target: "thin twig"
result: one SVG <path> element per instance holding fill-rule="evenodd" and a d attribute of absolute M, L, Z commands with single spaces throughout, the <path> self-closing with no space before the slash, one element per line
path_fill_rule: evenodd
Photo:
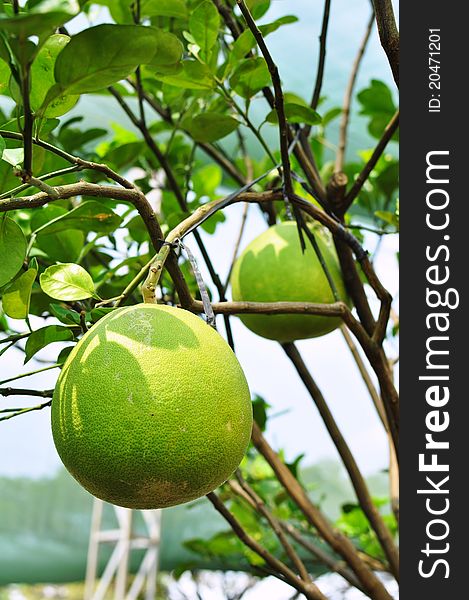
<path fill-rule="evenodd" d="M 397 548 L 390 532 L 374 503 L 365 480 L 352 453 L 333 416 L 322 393 L 305 364 L 294 343 L 284 343 L 282 347 L 294 366 L 315 404 L 348 473 L 361 507 L 377 537 L 389 562 L 391 571 L 397 580 L 399 574 L 399 562 Z"/>
<path fill-rule="evenodd" d="M 321 593 L 316 592 L 316 586 L 313 588 L 311 583 L 306 583 L 296 576 L 294 572 L 281 561 L 271 554 L 266 549 L 250 536 L 249 536 L 240 523 L 228 509 L 215 493 L 212 492 L 206 495 L 214 507 L 224 518 L 229 524 L 241 541 L 265 561 L 276 572 L 282 575 L 285 580 L 296 589 L 302 593 L 310 600 L 326 600 L 325 596 Z"/>
<path fill-rule="evenodd" d="M 226 293 L 229 283 L 234 265 L 236 261 L 245 227 L 249 208 L 249 204 L 245 202 L 243 209 L 240 226 L 237 238 L 234 247 L 232 257 L 226 278 L 226 280 L 223 288 L 225 293 Z"/>
<path fill-rule="evenodd" d="M 388 430 L 387 418 L 386 415 L 382 400 L 375 386 L 363 360 L 357 347 L 354 342 L 352 337 L 346 327 L 342 325 L 341 331 L 347 345 L 356 363 L 358 369 L 366 386 L 378 415 L 386 431 Z"/>
<path fill-rule="evenodd" d="M 30 64 L 27 64 L 22 75 L 22 84 L 21 88 L 23 107 L 23 117 L 24 121 L 23 128 L 23 136 L 24 160 L 22 174 L 25 180 L 33 175 L 33 166 L 32 164 L 33 154 L 32 150 L 33 148 L 33 131 L 34 117 L 31 108 L 29 95 L 30 93 L 31 78 L 30 73 Z"/>
<path fill-rule="evenodd" d="M 350 113 L 353 94 L 354 89 L 360 65 L 368 43 L 375 19 L 374 11 L 368 22 L 365 34 L 360 44 L 358 52 L 354 61 L 346 89 L 342 111 L 342 115 L 339 132 L 339 141 L 335 164 L 335 171 L 339 172 L 343 170 L 347 139 L 347 130 L 350 117 Z"/>
<path fill-rule="evenodd" d="M 350 206 L 359 193 L 364 184 L 367 180 L 372 170 L 373 170 L 387 145 L 399 126 L 399 110 L 393 116 L 384 131 L 382 136 L 365 166 L 356 179 L 351 188 L 346 195 L 345 200 L 345 212 Z"/>
<path fill-rule="evenodd" d="M 311 579 L 303 562 L 293 547 L 289 542 L 278 520 L 267 507 L 265 503 L 262 499 L 248 483 L 243 478 L 239 470 L 235 474 L 238 482 L 232 481 L 230 483 L 233 490 L 246 500 L 251 499 L 252 503 L 251 506 L 260 514 L 264 517 L 278 538 L 291 562 L 295 567 L 300 576 L 303 581 L 310 583 Z"/>
<path fill-rule="evenodd" d="M 40 410 L 47 407 L 51 406 L 51 401 L 49 401 L 42 404 L 31 407 L 27 407 L 22 409 L 20 409 L 6 416 L 0 417 L 0 421 L 4 421 L 21 415 L 30 412 Z M 4 411 L 0 411 L 1 412 L 6 412 Z"/>
<path fill-rule="evenodd" d="M 331 571 L 338 573 L 352 585 L 363 592 L 360 583 L 352 572 L 345 566 L 344 561 L 336 559 L 316 544 L 309 539 L 305 539 L 297 529 L 288 521 L 282 521 L 281 524 L 285 531 L 300 545 L 307 550 L 321 562 Z"/>
<path fill-rule="evenodd" d="M 27 377 L 56 368 L 60 368 L 62 365 L 57 363 L 57 364 L 50 365 L 46 367 L 18 375 L 8 378 L 4 380 L 0 381 L 0 385 L 3 385 L 12 381 L 26 377 Z"/>
<path fill-rule="evenodd" d="M 320 47 L 318 65 L 315 85 L 311 102 L 311 106 L 315 111 L 319 102 L 323 79 L 326 55 L 326 46 L 328 25 L 329 21 L 331 0 L 325 0 L 321 31 L 319 38 Z"/>
<path fill-rule="evenodd" d="M 282 161 L 283 174 L 285 189 L 288 194 L 292 193 L 293 189 L 290 164 L 289 151 L 288 147 L 289 145 L 288 126 L 285 113 L 283 92 L 278 69 L 265 43 L 264 39 L 253 18 L 244 0 L 237 0 L 237 3 L 260 49 L 268 67 L 274 89 L 275 101 L 275 107 L 278 117 L 280 141 L 280 150 Z"/>
<path fill-rule="evenodd" d="M 302 512 L 309 524 L 316 528 L 321 538 L 336 552 L 342 557 L 355 574 L 366 594 L 375 600 L 393 600 L 382 583 L 368 566 L 359 557 L 357 550 L 349 539 L 338 530 L 333 527 L 319 509 L 311 502 L 303 488 L 286 465 L 281 460 L 266 441 L 258 425 L 253 423 L 252 439 L 253 443 L 271 467 L 286 491 Z"/>

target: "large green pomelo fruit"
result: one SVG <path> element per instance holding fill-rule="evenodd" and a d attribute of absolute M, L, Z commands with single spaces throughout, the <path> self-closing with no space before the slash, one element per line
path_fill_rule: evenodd
<path fill-rule="evenodd" d="M 188 311 L 160 305 L 141 304 L 115 310 L 103 318 L 85 334 L 67 359 L 57 383 L 52 402 L 52 431 L 57 450 L 65 466 L 84 488 L 99 498 L 124 507 L 143 509 L 166 507 L 190 501 L 215 489 L 231 475 L 242 459 L 250 439 L 252 424 L 252 409 L 247 382 L 236 357 L 222 337 L 202 320 Z"/>
<path fill-rule="evenodd" d="M 305 235 L 306 251 L 302 252 L 296 222 L 289 221 L 271 227 L 251 242 L 236 261 L 231 279 L 233 301 L 269 302 L 288 301 L 297 302 L 334 303 L 334 296 L 326 276 L 310 240 Z M 240 317 L 243 323 L 253 332 L 263 337 L 281 342 L 317 337 L 329 333 L 341 324 L 340 318 L 311 315 L 273 315 L 245 314 Z M 316 241 L 341 299 L 348 302 L 347 295 L 333 241 L 323 227 L 312 227 Z"/>

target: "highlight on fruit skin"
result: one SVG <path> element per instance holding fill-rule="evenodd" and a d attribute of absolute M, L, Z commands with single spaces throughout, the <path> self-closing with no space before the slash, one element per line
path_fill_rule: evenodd
<path fill-rule="evenodd" d="M 154 304 L 141 304 L 117 309 L 104 317 L 85 334 L 68 357 L 57 383 L 52 402 L 52 433 L 57 450 L 66 468 L 81 485 L 98 498 L 127 508 L 152 509 L 181 504 L 205 495 L 227 480 L 242 460 L 249 442 L 252 426 L 252 408 L 249 389 L 240 364 L 225 340 L 200 318 L 185 310 Z"/>
<path fill-rule="evenodd" d="M 306 251 L 302 252 L 296 221 L 288 221 L 272 226 L 249 244 L 236 261 L 231 278 L 233 301 L 271 302 L 288 301 L 294 302 L 333 303 L 335 299 L 323 268 L 309 239 L 304 235 Z M 341 319 L 337 317 L 292 314 L 278 315 L 244 314 L 239 317 L 244 325 L 259 336 L 285 343 L 297 340 L 317 337 L 327 334 L 341 325 Z M 323 226 L 310 226 L 341 300 L 349 302 L 339 263 L 331 236 Z"/>

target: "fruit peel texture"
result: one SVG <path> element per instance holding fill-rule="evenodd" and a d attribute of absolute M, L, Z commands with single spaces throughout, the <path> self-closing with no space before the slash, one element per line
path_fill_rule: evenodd
<path fill-rule="evenodd" d="M 251 242 L 236 261 L 231 279 L 233 301 L 272 302 L 286 301 L 293 302 L 334 303 L 334 296 L 326 276 L 310 240 L 305 236 L 306 251 L 302 253 L 296 222 L 290 220 L 271 227 Z M 240 316 L 241 321 L 253 332 L 265 338 L 285 342 L 322 336 L 339 327 L 341 323 L 341 318 L 312 315 L 286 314 L 279 315 L 244 314 Z M 341 300 L 349 303 L 338 260 L 332 239 L 323 228 L 313 227 L 312 231 L 335 285 Z"/>
<path fill-rule="evenodd" d="M 57 450 L 65 466 L 84 488 L 99 498 L 121 506 L 144 509 L 167 507 L 186 502 L 207 494 L 226 480 L 240 463 L 248 445 L 252 427 L 252 407 L 247 382 L 236 357 L 222 337 L 201 319 L 185 310 L 159 305 L 141 304 L 115 310 L 99 321 L 80 341 L 67 359 L 58 381 L 52 401 L 52 431 Z"/>

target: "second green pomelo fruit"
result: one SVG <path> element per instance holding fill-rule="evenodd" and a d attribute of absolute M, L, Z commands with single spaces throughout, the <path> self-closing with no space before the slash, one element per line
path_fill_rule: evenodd
<path fill-rule="evenodd" d="M 222 337 L 201 319 L 188 311 L 161 305 L 142 304 L 118 309 L 103 318 L 87 332 L 70 354 L 59 378 L 52 401 L 52 431 L 57 450 L 65 466 L 84 488 L 99 498 L 124 507 L 143 509 L 166 507 L 190 501 L 215 489 L 231 475 L 242 459 L 250 439 L 252 424 L 252 407 L 247 382 L 236 357 Z"/>
<path fill-rule="evenodd" d="M 305 234 L 306 252 L 302 252 L 296 221 L 282 223 L 271 227 L 251 242 L 236 261 L 231 279 L 233 301 L 271 302 L 288 301 L 294 302 L 333 303 L 335 299 L 324 270 L 310 241 Z M 255 333 L 263 337 L 281 342 L 317 337 L 327 334 L 339 326 L 341 322 L 340 318 L 311 315 L 288 314 L 282 315 L 244 314 L 240 318 L 245 325 Z M 322 227 L 313 227 L 312 231 L 341 300 L 348 301 L 340 267 L 332 239 Z"/>

